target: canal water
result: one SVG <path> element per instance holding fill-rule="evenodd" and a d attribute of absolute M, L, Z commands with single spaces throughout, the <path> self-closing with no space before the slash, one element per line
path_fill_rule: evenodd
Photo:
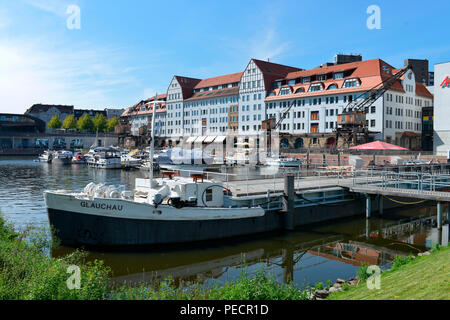
<path fill-rule="evenodd" d="M 437 244 L 448 245 L 449 237 L 449 228 L 447 223 L 441 232 L 435 228 L 436 207 L 426 207 L 410 206 L 400 210 L 385 212 L 382 218 L 376 216 L 368 222 L 363 216 L 331 223 L 309 226 L 293 232 L 217 244 L 188 246 L 176 249 L 156 249 L 134 252 L 88 252 L 88 259 L 100 259 L 112 268 L 114 280 L 120 283 L 153 283 L 158 282 L 170 276 L 177 281 L 197 281 L 218 282 L 237 279 L 241 274 L 243 266 L 251 275 L 263 268 L 280 281 L 292 281 L 297 285 L 302 287 L 312 283 L 334 281 L 338 278 L 352 278 L 361 264 L 366 263 L 384 268 L 389 267 L 395 256 L 421 253 Z M 60 166 L 35 162 L 31 159 L 0 159 L 0 195 L 1 211 L 8 221 L 18 230 L 23 229 L 30 225 L 40 228 L 49 228 L 42 191 L 49 189 L 54 190 L 63 189 L 80 190 L 90 182 L 126 185 L 133 189 L 135 177 L 148 177 L 148 172 L 136 171 L 92 169 L 84 165 Z M 65 247 L 52 250 L 52 256 L 60 256 L 69 253 L 73 250 Z M 247 169 L 234 169 L 233 174 L 246 174 Z M 254 177 L 261 173 L 253 170 L 249 176 Z"/>

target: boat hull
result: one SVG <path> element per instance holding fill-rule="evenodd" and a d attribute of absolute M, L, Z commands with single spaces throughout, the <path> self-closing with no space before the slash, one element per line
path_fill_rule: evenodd
<path fill-rule="evenodd" d="M 52 160 L 52 164 L 61 165 L 70 165 L 72 163 L 72 159 L 70 158 L 55 158 Z"/>
<path fill-rule="evenodd" d="M 156 207 L 146 204 L 138 204 L 128 201 L 108 199 L 98 199 L 91 201 L 82 200 L 62 195 L 57 195 L 46 193 L 47 210 L 49 221 L 62 245 L 71 246 L 97 246 L 101 247 L 118 246 L 146 246 L 180 244 L 184 243 L 217 240 L 252 235 L 276 230 L 282 226 L 282 215 L 270 212 L 265 213 L 262 208 L 209 208 L 202 219 L 198 214 L 198 208 L 187 208 L 177 209 L 167 206 Z"/>

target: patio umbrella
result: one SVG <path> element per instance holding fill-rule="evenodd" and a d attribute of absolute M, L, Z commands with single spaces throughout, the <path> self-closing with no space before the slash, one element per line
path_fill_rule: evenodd
<path fill-rule="evenodd" d="M 369 143 L 349 148 L 351 150 L 400 150 L 407 151 L 408 149 L 398 146 L 381 141 L 375 141 L 370 143 Z"/>

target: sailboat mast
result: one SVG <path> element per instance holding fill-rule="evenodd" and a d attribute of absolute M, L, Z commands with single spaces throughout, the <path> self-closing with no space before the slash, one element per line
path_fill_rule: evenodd
<path fill-rule="evenodd" d="M 156 102 L 158 96 L 156 92 L 155 99 L 153 106 L 152 114 L 151 131 L 151 138 L 150 157 L 150 188 L 154 187 L 153 186 L 153 165 L 154 149 L 155 129 L 156 109 Z"/>

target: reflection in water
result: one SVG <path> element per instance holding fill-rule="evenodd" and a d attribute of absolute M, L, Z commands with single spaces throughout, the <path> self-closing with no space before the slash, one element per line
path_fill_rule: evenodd
<path fill-rule="evenodd" d="M 244 260 L 249 275 L 263 268 L 281 281 L 291 281 L 300 286 L 310 283 L 333 281 L 339 278 L 349 278 L 354 276 L 358 267 L 363 263 L 375 264 L 384 268 L 389 266 L 396 256 L 423 251 L 438 243 L 446 246 L 449 241 L 449 230 L 446 224 L 441 232 L 435 228 L 436 207 L 414 207 L 394 212 L 386 210 L 382 218 L 367 220 L 363 217 L 322 225 L 310 226 L 295 232 L 243 241 L 226 242 L 220 245 L 189 247 L 167 250 L 159 250 L 109 253 L 105 252 L 90 252 L 88 259 L 100 259 L 113 269 L 114 280 L 118 282 L 149 283 L 158 282 L 171 275 L 176 281 L 221 281 L 234 280 L 240 276 Z M 0 200 L 3 204 L 2 209 L 8 219 L 18 228 L 23 228 L 29 224 L 49 227 L 42 192 L 46 189 L 80 189 L 90 182 L 126 185 L 133 189 L 135 177 L 145 177 L 147 173 L 141 171 L 99 170 L 80 165 L 66 166 L 58 166 L 41 163 L 35 163 L 31 160 L 1 160 L 0 165 Z M 52 251 L 52 256 L 60 256 L 73 251 L 68 248 L 59 248 Z M 246 174 L 246 169 L 238 168 L 232 171 L 237 174 Z M 412 220 L 419 216 L 427 216 L 422 220 Z M 257 172 L 251 171 L 251 175 L 255 176 Z M 448 222 L 448 212 L 444 217 Z"/>

